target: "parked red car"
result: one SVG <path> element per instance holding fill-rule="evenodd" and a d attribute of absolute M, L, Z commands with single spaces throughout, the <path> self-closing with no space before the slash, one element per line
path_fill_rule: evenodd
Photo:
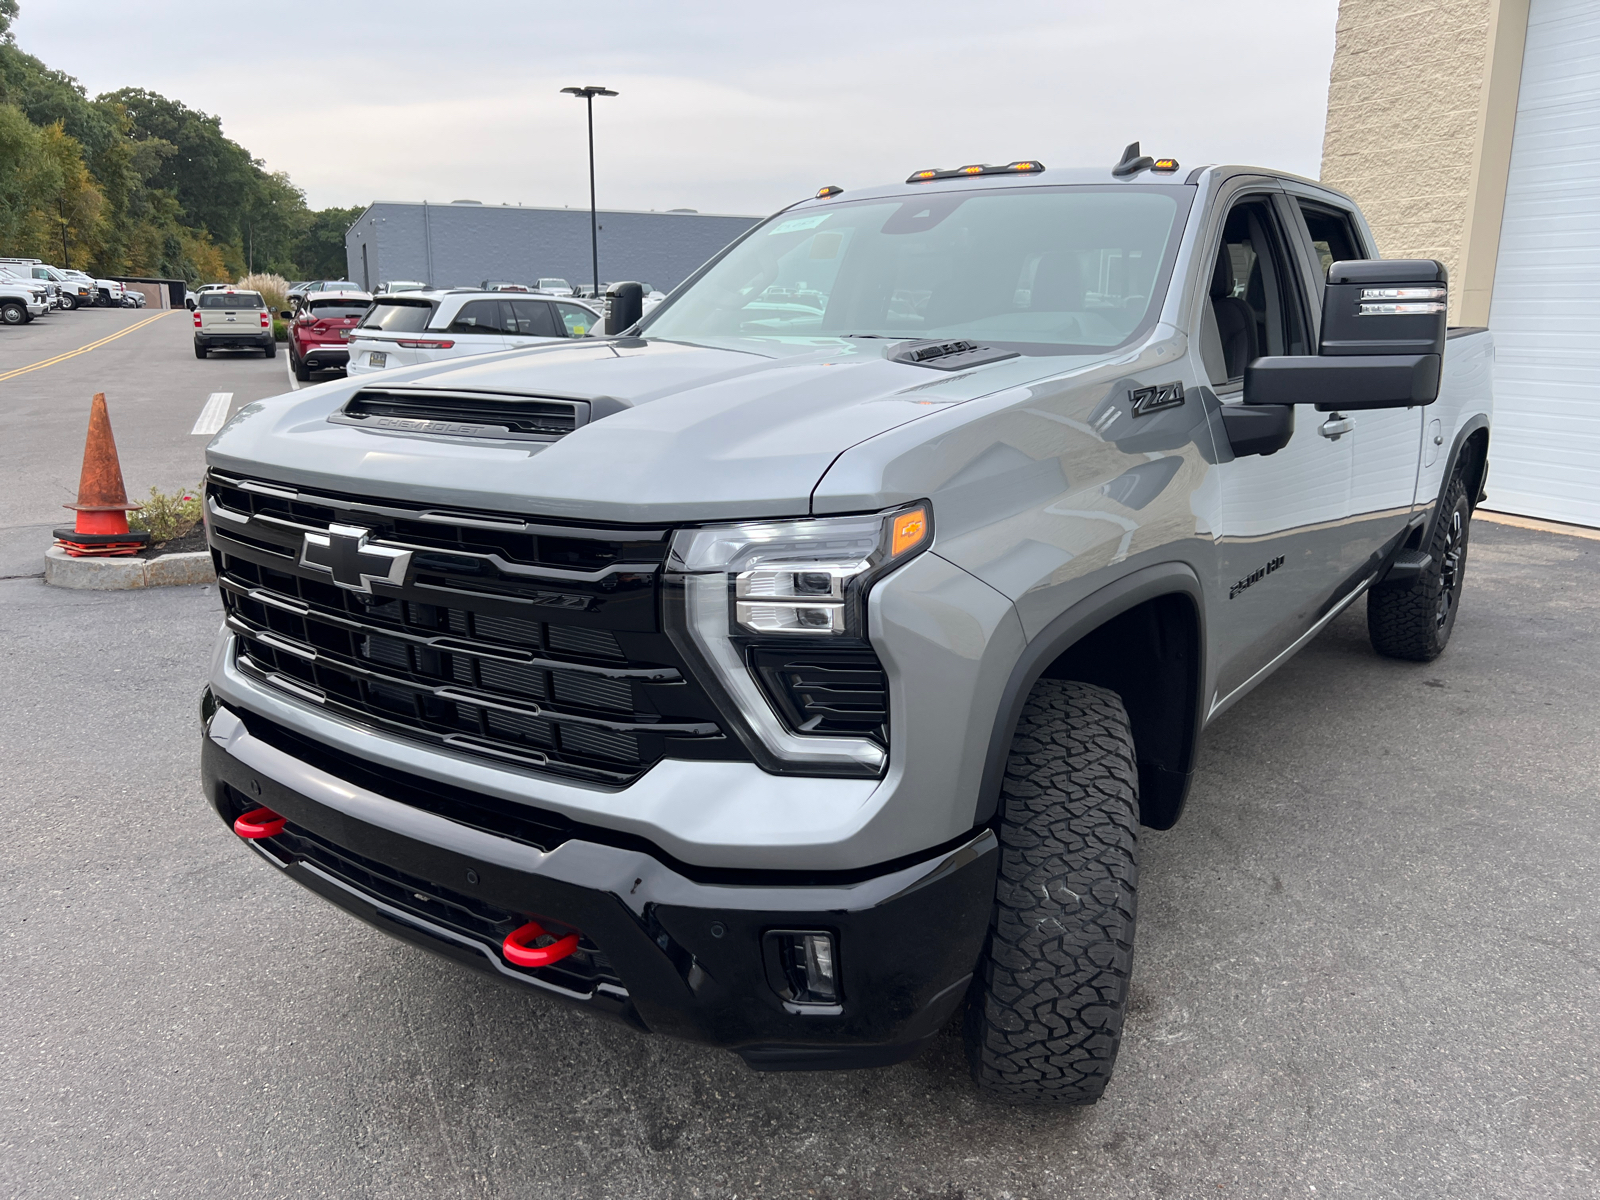
<path fill-rule="evenodd" d="M 289 321 L 289 353 L 296 379 L 309 382 L 314 371 L 344 369 L 348 362 L 348 340 L 359 319 L 370 306 L 372 299 L 368 293 L 355 291 L 313 293 L 307 296 L 295 314 L 282 314 Z"/>

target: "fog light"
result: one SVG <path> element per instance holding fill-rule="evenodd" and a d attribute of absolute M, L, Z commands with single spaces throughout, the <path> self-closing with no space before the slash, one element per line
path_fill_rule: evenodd
<path fill-rule="evenodd" d="M 774 987 L 784 999 L 795 1005 L 838 1007 L 840 995 L 837 959 L 833 935 L 827 932 L 778 930 L 766 934 L 769 972 Z"/>

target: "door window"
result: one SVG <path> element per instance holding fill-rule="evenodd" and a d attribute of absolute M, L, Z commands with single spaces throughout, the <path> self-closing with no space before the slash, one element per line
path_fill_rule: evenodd
<path fill-rule="evenodd" d="M 1366 259 L 1360 236 L 1349 213 L 1300 199 L 1299 206 L 1320 264 L 1321 272 L 1324 279 L 1333 262 Z"/>
<path fill-rule="evenodd" d="M 506 332 L 516 336 L 531 337 L 553 337 L 563 336 L 558 330 L 555 319 L 548 302 L 537 300 L 519 300 L 504 300 L 500 303 L 507 312 Z"/>
<path fill-rule="evenodd" d="M 596 322 L 596 316 L 587 309 L 579 305 L 560 303 L 556 305 L 568 337 L 585 337 Z"/>
<path fill-rule="evenodd" d="M 1213 264 L 1208 302 L 1202 313 L 1201 351 L 1211 383 L 1218 386 L 1242 381 L 1245 367 L 1257 357 L 1309 354 L 1309 342 L 1303 304 L 1284 237 L 1268 197 L 1249 197 L 1237 203 L 1228 216 Z"/>
<path fill-rule="evenodd" d="M 469 301 L 464 305 L 448 327 L 449 332 L 459 334 L 499 334 L 504 332 L 501 313 L 501 302 L 494 300 Z"/>

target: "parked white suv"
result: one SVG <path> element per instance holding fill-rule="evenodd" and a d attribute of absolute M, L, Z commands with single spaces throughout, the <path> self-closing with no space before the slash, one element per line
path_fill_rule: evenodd
<path fill-rule="evenodd" d="M 444 292 L 426 291 L 377 296 L 350 339 L 347 373 L 353 375 L 588 335 L 603 319 L 592 307 L 568 299 L 534 295 L 499 293 L 475 289 Z"/>

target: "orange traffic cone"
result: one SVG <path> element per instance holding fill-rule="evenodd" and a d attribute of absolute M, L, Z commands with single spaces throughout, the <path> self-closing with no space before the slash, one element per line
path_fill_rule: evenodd
<path fill-rule="evenodd" d="M 77 503 L 63 506 L 77 511 L 74 528 L 53 530 L 59 544 L 71 557 L 134 555 L 150 543 L 149 533 L 130 531 L 126 512 L 143 507 L 128 502 L 104 395 L 97 392 L 92 403 Z"/>

